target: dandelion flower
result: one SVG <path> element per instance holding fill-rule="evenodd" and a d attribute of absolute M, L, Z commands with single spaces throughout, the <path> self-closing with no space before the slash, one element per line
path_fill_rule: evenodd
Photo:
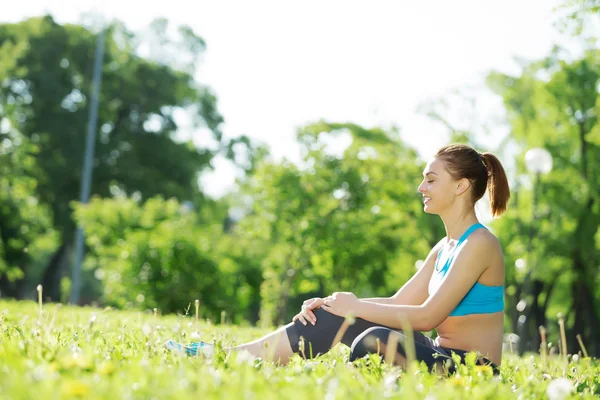
<path fill-rule="evenodd" d="M 562 400 L 568 396 L 573 390 L 573 385 L 568 379 L 564 378 L 559 378 L 550 382 L 547 388 L 546 393 L 549 399 L 550 400 Z"/>

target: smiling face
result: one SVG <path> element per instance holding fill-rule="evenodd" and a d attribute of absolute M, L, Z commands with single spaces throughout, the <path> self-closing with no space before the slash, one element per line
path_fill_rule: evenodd
<path fill-rule="evenodd" d="M 428 163 L 423 172 L 424 178 L 417 190 L 423 195 L 424 211 L 433 214 L 439 214 L 453 206 L 457 200 L 457 197 L 464 193 L 464 182 L 455 180 L 446 169 L 444 161 L 438 158 L 435 158 Z"/>

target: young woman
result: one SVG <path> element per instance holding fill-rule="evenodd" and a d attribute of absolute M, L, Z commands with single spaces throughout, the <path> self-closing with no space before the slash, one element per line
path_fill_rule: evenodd
<path fill-rule="evenodd" d="M 387 343 L 395 347 L 395 362 L 401 364 L 406 360 L 406 337 L 402 330 L 409 326 L 413 331 L 416 359 L 424 362 L 431 368 L 445 360 L 451 360 L 452 351 L 462 357 L 468 352 L 475 351 L 481 356 L 479 360 L 492 366 L 496 372 L 501 362 L 504 313 L 504 265 L 502 249 L 497 238 L 477 221 L 474 205 L 488 191 L 493 217 L 499 217 L 506 209 L 510 193 L 505 172 L 499 160 L 491 153 L 481 153 L 466 145 L 453 144 L 441 148 L 425 168 L 418 190 L 423 196 L 424 211 L 441 216 L 447 235 L 433 247 L 419 271 L 395 294 L 388 298 L 358 298 L 351 292 L 338 292 L 324 298 L 315 298 L 305 301 L 301 310 L 289 324 L 256 341 L 226 349 L 230 351 L 246 350 L 254 356 L 272 359 L 285 364 L 295 352 L 309 358 L 327 352 L 334 344 L 336 337 L 351 348 L 350 361 L 375 352 L 385 355 Z M 172 341 L 166 341 L 166 348 L 192 355 L 212 355 L 213 347 L 205 342 L 199 342 L 184 346 Z M 419 332 L 433 330 L 437 330 L 437 339 L 431 340 Z M 355 317 L 354 323 L 344 322 L 349 314 Z"/>

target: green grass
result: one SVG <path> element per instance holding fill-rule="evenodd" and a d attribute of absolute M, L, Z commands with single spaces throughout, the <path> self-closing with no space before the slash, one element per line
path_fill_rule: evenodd
<path fill-rule="evenodd" d="M 473 366 L 463 366 L 456 376 L 443 378 L 426 373 L 416 368 L 410 373 L 384 363 L 376 355 L 348 364 L 349 349 L 341 345 L 326 355 L 313 360 L 304 360 L 296 356 L 287 367 L 279 367 L 270 362 L 249 359 L 241 355 L 218 352 L 212 360 L 183 357 L 165 350 L 161 343 L 170 338 L 186 341 L 196 336 L 225 345 L 256 339 L 269 331 L 235 326 L 215 326 L 202 321 L 197 324 L 192 316 L 155 316 L 150 313 L 45 305 L 41 316 L 37 303 L 0 301 L 0 399 L 65 399 L 74 398 L 97 399 L 208 399 L 212 398 L 253 399 L 338 399 L 425 398 L 429 399 L 546 398 L 549 384 L 559 378 L 566 378 L 573 387 L 572 397 L 594 398 L 600 391 L 600 362 L 595 359 L 564 360 L 552 356 L 544 369 L 538 356 L 519 358 L 509 354 L 505 356 L 500 376 L 492 377 L 488 370 Z M 551 388 L 549 395 L 561 394 Z"/>

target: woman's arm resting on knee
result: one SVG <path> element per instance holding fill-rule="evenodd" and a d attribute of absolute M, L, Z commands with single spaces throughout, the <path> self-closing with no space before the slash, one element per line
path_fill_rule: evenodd
<path fill-rule="evenodd" d="M 402 329 L 407 322 L 414 330 L 423 331 L 428 331 L 435 328 L 446 319 L 477 281 L 488 265 L 485 261 L 492 254 L 501 250 L 498 241 L 485 235 L 475 233 L 468 239 L 471 243 L 463 248 L 457 255 L 443 282 L 436 292 L 421 305 L 416 306 L 406 305 L 393 305 L 369 303 L 357 299 L 354 303 L 350 300 L 345 308 L 354 313 L 356 317 L 362 318 L 378 324 Z M 330 303 L 326 299 L 325 304 Z"/>
<path fill-rule="evenodd" d="M 360 300 L 362 301 L 380 304 L 394 304 L 393 299 L 393 297 L 384 297 L 380 298 L 361 298 Z"/>

